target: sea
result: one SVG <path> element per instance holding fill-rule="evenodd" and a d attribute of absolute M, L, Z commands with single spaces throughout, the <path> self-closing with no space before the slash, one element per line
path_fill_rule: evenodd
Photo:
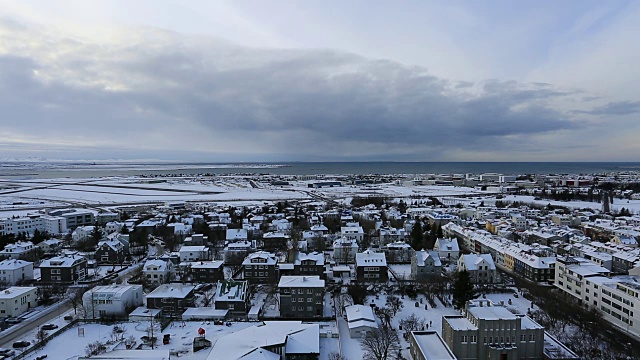
<path fill-rule="evenodd" d="M 57 178 L 84 178 L 118 176 L 145 176 L 215 174 L 219 175 L 232 174 L 312 175 L 326 174 L 331 175 L 343 175 L 388 174 L 392 175 L 447 174 L 466 174 L 497 173 L 507 175 L 540 174 L 607 174 L 617 172 L 631 172 L 640 173 L 640 162 L 290 162 L 268 163 L 208 163 L 118 162 L 72 162 L 0 162 L 0 179 Z"/>

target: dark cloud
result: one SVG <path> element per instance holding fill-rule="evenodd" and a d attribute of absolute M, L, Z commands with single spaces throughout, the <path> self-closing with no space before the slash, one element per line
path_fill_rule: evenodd
<path fill-rule="evenodd" d="M 623 101 L 621 102 L 610 102 L 605 105 L 596 107 L 590 110 L 580 110 L 574 111 L 574 113 L 596 115 L 627 115 L 631 114 L 640 113 L 640 101 Z"/>
<path fill-rule="evenodd" d="M 535 136 L 580 128 L 579 122 L 547 105 L 548 101 L 573 95 L 547 84 L 526 84 L 493 80 L 480 83 L 477 91 L 470 89 L 476 84 L 461 82 L 454 83 L 429 75 L 424 68 L 404 66 L 391 61 L 373 60 L 334 51 L 249 49 L 214 40 L 188 38 L 165 32 L 134 36 L 127 45 L 97 45 L 66 38 L 51 39 L 31 29 L 29 35 L 37 45 L 23 53 L 0 57 L 0 110 L 9 121 L 0 125 L 0 131 L 97 143 L 105 150 L 111 141 L 115 150 L 126 146 L 143 151 L 153 148 L 175 151 L 203 151 L 204 143 L 212 153 L 222 152 L 220 139 L 253 151 L 245 156 L 272 157 L 285 160 L 378 159 L 435 159 L 448 151 L 467 151 L 487 146 L 498 152 L 512 147 L 514 136 L 523 145 L 534 141 Z M 14 43 L 24 42 L 18 35 Z"/>

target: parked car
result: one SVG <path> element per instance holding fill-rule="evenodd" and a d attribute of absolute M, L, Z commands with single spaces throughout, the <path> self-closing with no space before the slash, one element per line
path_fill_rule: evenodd
<path fill-rule="evenodd" d="M 6 356 L 4 357 L 12 356 L 16 353 L 14 352 L 16 351 L 9 349 L 0 348 L 0 356 Z"/>
<path fill-rule="evenodd" d="M 58 325 L 52 324 L 46 324 L 41 327 L 44 330 L 53 330 L 58 328 Z"/>
<path fill-rule="evenodd" d="M 13 343 L 13 348 L 23 348 L 28 347 L 31 343 L 28 341 L 18 341 Z"/>
<path fill-rule="evenodd" d="M 5 323 L 10 324 L 16 324 L 21 322 L 22 320 L 21 318 L 17 318 L 13 317 L 15 318 L 7 318 L 5 321 Z"/>

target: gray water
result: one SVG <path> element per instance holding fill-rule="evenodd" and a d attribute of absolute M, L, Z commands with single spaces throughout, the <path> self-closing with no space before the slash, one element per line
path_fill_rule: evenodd
<path fill-rule="evenodd" d="M 435 174 L 498 173 L 508 175 L 535 174 L 598 174 L 616 172 L 640 171 L 640 163 L 636 162 L 468 162 L 300 162 L 288 163 L 271 163 L 261 167 L 239 163 L 225 164 L 225 168 L 211 168 L 221 164 L 205 163 L 98 163 L 0 163 L 0 178 L 6 179 L 15 178 L 85 178 L 90 177 L 156 175 L 171 174 L 175 175 L 184 174 L 190 175 L 203 174 L 274 174 L 278 175 L 355 174 Z"/>

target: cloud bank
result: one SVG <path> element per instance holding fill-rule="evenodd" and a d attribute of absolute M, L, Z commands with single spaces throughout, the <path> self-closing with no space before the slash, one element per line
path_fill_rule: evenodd
<path fill-rule="evenodd" d="M 0 20 L 0 150 L 9 156 L 26 155 L 77 158 L 152 158 L 221 161 L 306 161 L 381 160 L 409 161 L 596 160 L 583 151 L 591 145 L 597 146 L 595 135 L 604 127 L 583 116 L 635 114 L 640 111 L 639 102 L 616 102 L 580 110 L 562 110 L 562 103 L 582 105 L 592 97 L 577 89 L 559 89 L 550 84 L 492 80 L 480 82 L 458 82 L 436 77 L 423 68 L 331 50 L 260 49 L 239 46 L 220 39 L 182 34 L 151 28 L 112 29 L 99 40 L 76 37 L 46 28 L 6 18 Z"/>

